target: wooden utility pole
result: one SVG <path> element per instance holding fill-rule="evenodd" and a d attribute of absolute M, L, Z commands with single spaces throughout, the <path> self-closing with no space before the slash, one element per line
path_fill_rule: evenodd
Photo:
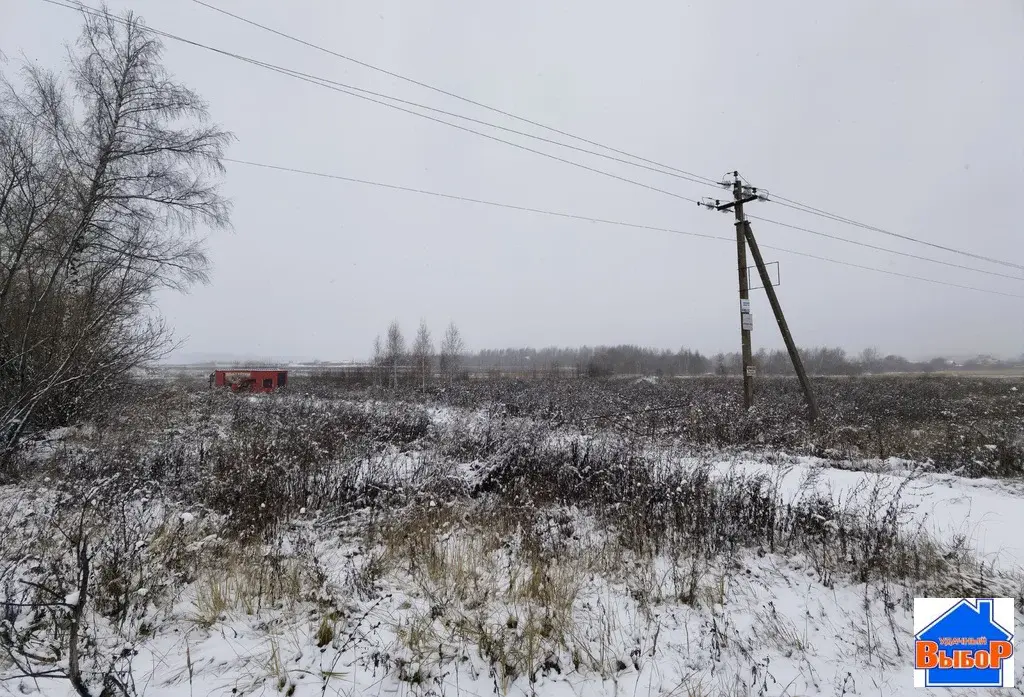
<path fill-rule="evenodd" d="M 818 406 L 808 377 L 805 370 L 797 347 L 792 337 L 781 306 L 749 223 L 744 222 L 743 227 L 744 235 L 758 270 L 760 277 L 779 327 L 795 370 L 800 381 L 808 408 L 810 421 L 815 422 L 820 414 Z"/>
<path fill-rule="evenodd" d="M 752 315 L 750 311 L 748 271 L 746 255 L 745 230 L 746 221 L 743 210 L 743 186 L 737 171 L 734 175 L 733 188 L 735 221 L 737 244 L 737 258 L 739 286 L 743 382 L 744 402 L 746 410 L 753 406 L 753 380 L 755 369 L 753 365 L 751 343 Z"/>
<path fill-rule="evenodd" d="M 752 316 L 750 311 L 749 290 L 747 271 L 745 231 L 746 222 L 743 210 L 743 204 L 758 199 L 756 192 L 749 191 L 744 186 L 738 172 L 733 172 L 733 182 L 722 182 L 722 186 L 732 186 L 734 200 L 723 204 L 718 201 L 699 204 L 722 211 L 734 208 L 736 221 L 737 261 L 739 288 L 744 402 L 745 409 L 750 409 L 753 404 L 753 379 L 755 371 L 752 358 L 751 342 Z"/>
<path fill-rule="evenodd" d="M 723 187 L 732 187 L 733 201 L 725 203 L 718 201 L 701 203 L 700 205 L 722 211 L 734 208 L 737 239 L 737 255 L 739 287 L 743 373 L 744 404 L 748 410 L 753 404 L 753 379 L 755 372 L 752 357 L 751 342 L 752 316 L 750 310 L 748 270 L 745 250 L 749 246 L 765 290 L 805 396 L 811 422 L 815 421 L 820 414 L 816 400 L 797 348 L 787 324 L 779 301 L 750 226 L 744 215 L 743 204 L 767 198 L 755 188 L 744 185 L 738 172 L 732 172 L 732 182 L 722 181 Z"/>

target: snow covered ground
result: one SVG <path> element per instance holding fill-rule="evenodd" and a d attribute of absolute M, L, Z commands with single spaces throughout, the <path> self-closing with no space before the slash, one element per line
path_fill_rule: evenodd
<path fill-rule="evenodd" d="M 585 579 L 574 604 L 574 650 L 540 658 L 550 666 L 532 683 L 524 677 L 508 683 L 481 655 L 481 647 L 448 630 L 441 618 L 431 622 L 422 597 L 391 587 L 392 595 L 360 615 L 352 636 L 318 648 L 319 613 L 294 610 L 253 616 L 232 612 L 210 627 L 203 627 L 185 615 L 165 622 L 154 637 L 141 643 L 133 666 L 139 693 L 156 697 L 243 694 L 266 695 L 539 695 L 550 697 L 597 695 L 887 695 L 949 694 L 949 690 L 916 690 L 912 678 L 912 598 L 897 591 L 889 598 L 877 587 L 841 583 L 830 589 L 799 563 L 766 556 L 748 558 L 712 577 L 722 594 L 703 605 L 666 604 L 642 608 L 625 585 L 611 585 L 599 579 Z M 14 679 L 0 687 L 14 694 L 73 695 L 65 682 Z M 420 631 L 431 645 L 430 659 L 402 663 L 412 631 Z M 1017 661 L 1017 685 L 1024 681 L 1024 672 Z"/>
<path fill-rule="evenodd" d="M 258 593 L 251 586 L 255 567 L 215 562 L 232 556 L 231 546 L 217 548 L 216 522 L 177 502 L 160 513 L 180 523 L 183 548 L 204 556 L 193 578 L 173 590 L 169 603 L 146 605 L 127 633 L 99 624 L 113 647 L 115 633 L 135 655 L 131 662 L 135 693 L 157 697 L 193 697 L 212 695 L 539 695 L 543 697 L 626 695 L 698 697 L 739 696 L 981 694 L 970 690 L 930 690 L 913 688 L 913 584 L 829 576 L 808 559 L 747 549 L 705 563 L 658 553 L 650 559 L 634 559 L 595 532 L 592 519 L 577 511 L 552 512 L 551 529 L 570 530 L 566 542 L 540 564 L 517 546 L 517 537 L 494 532 L 491 538 L 469 523 L 471 511 L 441 519 L 438 529 L 412 528 L 384 544 L 353 537 L 350 530 L 303 511 L 292 532 L 311 542 L 322 595 L 303 593 L 261 606 L 263 572 Z M 714 474 L 767 474 L 782 496 L 794 500 L 812 490 L 846 507 L 866 509 L 896 492 L 908 507 L 901 525 L 908 535 L 928 535 L 942 545 L 966 544 L 1000 579 L 994 586 L 1019 598 L 1024 557 L 1024 486 L 1019 482 L 973 479 L 904 469 L 910 463 L 895 463 L 883 472 L 830 467 L 828 461 L 780 456 L 772 458 L 725 458 L 710 465 Z M 0 694 L 75 695 L 67 680 L 23 677 L 0 657 Z M 40 493 L 10 486 L 0 490 L 0 510 L 22 530 L 29 529 Z M 439 408 L 430 415 L 440 425 L 480 421 L 480 416 Z M 1024 660 L 1016 661 L 1017 694 L 1024 694 Z M 423 465 L 423 454 L 409 454 L 409 473 Z M 479 471 L 467 465 L 456 469 L 463 477 L 479 477 Z M 708 465 L 681 459 L 674 465 L 684 468 Z M 290 566 L 276 572 L 291 579 Z"/>
<path fill-rule="evenodd" d="M 741 460 L 718 463 L 715 468 L 721 471 L 761 472 L 778 477 L 782 491 L 792 496 L 805 491 L 808 484 L 837 501 L 862 502 L 877 488 L 885 492 L 901 491 L 901 498 L 909 507 L 910 516 L 904 523 L 908 530 L 920 529 L 940 540 L 952 540 L 962 535 L 981 559 L 1009 572 L 1024 570 L 1024 484 L 1018 480 L 966 478 L 948 474 L 906 471 L 898 468 L 893 471 L 876 473 L 829 467 L 829 462 L 813 458 L 797 458 L 791 465 L 781 466 L 760 461 Z"/>
<path fill-rule="evenodd" d="M 302 616 L 270 620 L 233 616 L 207 631 L 183 624 L 150 642 L 135 662 L 147 695 L 174 697 L 238 693 L 312 695 L 324 693 L 348 695 L 426 694 L 475 696 L 493 694 L 561 696 L 605 695 L 915 695 L 910 667 L 912 619 L 903 606 L 894 614 L 886 612 L 875 590 L 856 585 L 827 589 L 805 569 L 773 559 L 750 559 L 724 578 L 724 602 L 705 608 L 673 605 L 642 609 L 624 590 L 596 581 L 587 583 L 577 602 L 580 647 L 589 647 L 580 670 L 550 658 L 552 667 L 532 684 L 525 679 L 506 684 L 478 654 L 479 648 L 458 641 L 446 642 L 438 621 L 433 659 L 401 667 L 397 663 L 373 665 L 374 652 L 398 650 L 409 630 L 423 615 L 416 611 L 417 599 L 400 594 L 373 609 L 362 624 L 362 636 L 346 651 L 316 648 L 317 622 Z M 603 680 L 588 675 L 588 661 L 604 663 L 614 676 Z M 395 672 L 403 672 L 407 681 L 397 680 Z M 410 677 L 421 671 L 422 683 Z M 45 694 L 71 694 L 50 689 Z"/>

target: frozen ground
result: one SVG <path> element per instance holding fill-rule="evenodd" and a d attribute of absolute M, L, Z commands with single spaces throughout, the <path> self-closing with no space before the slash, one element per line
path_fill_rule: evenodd
<path fill-rule="evenodd" d="M 341 652 L 316 648 L 316 621 L 300 615 L 259 619 L 233 615 L 209 629 L 200 629 L 183 618 L 165 626 L 157 637 L 145 644 L 135 663 L 141 694 L 168 697 L 235 694 L 450 695 L 539 695 L 550 697 L 597 695 L 894 695 L 929 694 L 913 688 L 910 668 L 912 619 L 903 606 L 893 615 L 885 612 L 877 590 L 860 586 L 824 587 L 805 569 L 770 558 L 748 560 L 725 577 L 725 603 L 702 609 L 672 605 L 642 610 L 623 589 L 596 582 L 587 583 L 576 604 L 581 643 L 592 651 L 582 659 L 613 665 L 614 677 L 602 680 L 567 665 L 554 666 L 531 685 L 526 679 L 504 685 L 472 646 L 438 637 L 435 661 L 397 668 L 395 664 L 372 665 L 376 651 L 401 652 L 402 632 L 421 615 L 414 610 L 419 601 L 400 592 L 367 614 L 360 638 L 352 649 Z M 41 683 L 41 695 L 73 695 L 66 685 Z M 21 694 L 37 693 L 29 680 L 8 682 L 6 688 Z M 412 674 L 419 669 L 425 675 L 421 684 L 398 680 L 395 673 Z"/>
<path fill-rule="evenodd" d="M 740 696 L 975 694 L 971 691 L 914 689 L 912 671 L 912 586 L 826 577 L 809 560 L 749 550 L 689 572 L 696 593 L 682 603 L 679 561 L 660 555 L 646 562 L 608 558 L 607 544 L 596 542 L 586 515 L 571 512 L 551 526 L 568 526 L 580 533 L 539 571 L 499 544 L 492 548 L 471 530 L 429 531 L 434 551 L 423 557 L 371 548 L 310 512 L 295 523 L 295 534 L 314 541 L 316 563 L 324 572 L 323 584 L 345 600 L 332 611 L 316 598 L 300 597 L 259 608 L 245 600 L 238 570 L 221 582 L 215 567 L 175 591 L 172 602 L 158 607 L 151 603 L 135 623 L 149 630 L 130 634 L 136 694 L 158 697 L 193 697 L 212 695 L 539 695 L 543 697 L 623 695 Z M 1002 579 L 995 585 L 1018 597 L 1024 556 L 1024 490 L 1019 483 L 907 471 L 908 463 L 894 463 L 884 472 L 831 468 L 826 461 L 781 456 L 761 459 L 733 458 L 713 464 L 714 473 L 767 473 L 784 497 L 795 498 L 813 489 L 845 506 L 866 508 L 897 492 L 909 507 L 901 526 L 910 534 L 926 533 L 942 544 L 966 544 Z M 0 660 L 0 694 L 74 695 L 66 680 L 23 678 Z M 192 551 L 218 543 L 199 513 L 182 517 L 169 505 L 169 512 L 194 539 Z M 25 489 L 0 489 L 0 504 L 25 520 L 33 517 Z M 451 410 L 434 410 L 431 418 L 445 425 L 465 416 Z M 377 564 L 383 568 L 364 586 L 355 583 Z M 1024 661 L 1016 661 L 1017 685 L 1024 685 Z M 468 465 L 457 470 L 467 478 L 479 473 Z M 679 468 L 698 466 L 680 459 Z M 421 464 L 411 456 L 410 471 Z"/>
<path fill-rule="evenodd" d="M 838 501 L 862 502 L 877 488 L 889 493 L 902 488 L 901 499 L 910 506 L 906 529 L 920 529 L 941 540 L 952 540 L 963 535 L 979 557 L 1001 569 L 1012 572 L 1024 569 L 1024 485 L 1020 481 L 959 477 L 954 475 L 924 472 L 912 473 L 899 466 L 894 471 L 877 473 L 831 468 L 828 462 L 812 458 L 797 458 L 794 463 L 781 466 L 760 461 L 742 460 L 719 463 L 716 467 L 719 471 L 738 470 L 748 472 L 766 472 L 778 477 L 782 491 L 793 497 L 809 484 Z"/>

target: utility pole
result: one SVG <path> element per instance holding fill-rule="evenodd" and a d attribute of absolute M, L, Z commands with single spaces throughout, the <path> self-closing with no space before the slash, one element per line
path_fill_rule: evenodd
<path fill-rule="evenodd" d="M 712 203 L 704 203 L 698 204 L 721 211 L 734 208 L 737 246 L 737 263 L 739 286 L 740 312 L 744 406 L 749 410 L 753 404 L 753 379 L 755 371 L 752 358 L 751 342 L 752 316 L 750 311 L 749 286 L 747 271 L 745 226 L 746 222 L 742 204 L 759 199 L 756 190 L 745 187 L 737 172 L 732 172 L 733 182 L 722 181 L 722 187 L 732 187 L 733 201 L 724 204 L 717 200 Z"/>
<path fill-rule="evenodd" d="M 808 408 L 810 421 L 815 421 L 820 413 L 806 372 L 785 318 L 778 298 L 750 226 L 744 215 L 743 205 L 748 202 L 768 199 L 764 193 L 759 194 L 757 188 L 744 185 L 738 172 L 732 172 L 732 181 L 723 181 L 721 186 L 732 189 L 733 201 L 724 203 L 717 200 L 710 202 L 702 202 L 698 205 L 722 211 L 734 208 L 737 242 L 737 256 L 739 288 L 743 373 L 744 406 L 749 410 L 753 404 L 753 379 L 755 372 L 752 358 L 751 343 L 752 317 L 750 310 L 748 270 L 745 248 L 749 245 L 757 269 L 805 396 Z"/>
<path fill-rule="evenodd" d="M 808 377 L 805 370 L 797 347 L 792 337 L 781 306 L 749 223 L 743 222 L 744 236 L 753 256 L 764 288 L 772 308 L 793 365 L 801 384 L 808 407 L 810 422 L 816 421 L 820 414 L 818 406 Z"/>
<path fill-rule="evenodd" d="M 745 230 L 746 220 L 743 212 L 744 196 L 744 189 L 737 172 L 735 171 L 733 185 L 734 207 L 737 244 L 737 261 L 739 288 L 743 382 L 744 402 L 745 408 L 749 410 L 753 404 L 753 378 L 756 369 L 753 364 L 751 344 L 752 316 L 750 311 L 748 271 L 746 253 Z"/>

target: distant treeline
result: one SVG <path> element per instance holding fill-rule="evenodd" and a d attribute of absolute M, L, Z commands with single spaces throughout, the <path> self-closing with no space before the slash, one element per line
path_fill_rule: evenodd
<path fill-rule="evenodd" d="M 374 339 L 372 360 L 361 366 L 324 366 L 317 373 L 321 379 L 350 384 L 398 385 L 412 383 L 424 387 L 438 379 L 448 382 L 470 378 L 506 376 L 541 377 L 608 377 L 622 375 L 667 376 L 742 375 L 742 360 L 738 352 L 709 355 L 684 347 L 677 351 L 633 345 L 531 348 L 486 349 L 474 352 L 467 350 L 458 327 L 453 322 L 449 324 L 437 349 L 426 321 L 421 321 L 411 346 L 407 343 L 399 321 L 390 322 L 385 334 Z M 1024 367 L 1024 356 L 1008 362 L 986 355 L 959 362 L 942 357 L 916 362 L 897 355 L 883 355 L 878 349 L 868 348 L 853 356 L 841 348 L 816 347 L 800 349 L 803 362 L 810 375 L 847 376 L 875 373 L 922 373 L 943 371 L 1002 370 Z M 752 357 L 758 375 L 785 376 L 795 372 L 786 351 L 761 349 Z"/>
<path fill-rule="evenodd" d="M 486 350 L 464 355 L 461 362 L 465 369 L 475 372 L 487 371 L 517 373 L 568 373 L 597 377 L 619 375 L 739 375 L 742 371 L 742 361 L 739 352 L 708 355 L 684 348 L 676 352 L 629 345 L 569 348 L 552 347 L 540 349 L 526 348 Z M 915 362 L 897 355 L 884 355 L 875 349 L 867 349 L 853 356 L 840 348 L 817 347 L 801 349 L 801 357 L 809 373 L 819 375 L 852 375 L 893 372 L 929 372 L 957 370 L 994 370 L 1024 367 L 1024 356 L 1014 361 L 1002 361 L 989 356 L 981 356 L 960 362 L 938 357 L 927 361 Z M 759 375 L 790 375 L 794 373 L 790 359 L 786 351 L 761 349 L 753 356 Z"/>

